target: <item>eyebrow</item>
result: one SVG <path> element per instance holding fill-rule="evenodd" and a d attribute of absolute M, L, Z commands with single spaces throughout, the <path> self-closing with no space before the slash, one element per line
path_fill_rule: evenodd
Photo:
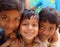
<path fill-rule="evenodd" d="M 20 17 L 15 17 L 15 19 L 19 18 L 20 20 Z"/>
<path fill-rule="evenodd" d="M 37 22 L 33 21 L 35 22 L 33 23 L 39 23 Z"/>
<path fill-rule="evenodd" d="M 1 15 L 1 17 L 7 17 L 7 15 Z"/>
<path fill-rule="evenodd" d="M 27 22 L 26 21 L 29 21 L 29 19 L 25 19 L 21 21 Z M 34 21 L 36 23 L 36 21 Z M 38 21 L 37 21 L 38 22 Z"/>
<path fill-rule="evenodd" d="M 39 24 L 44 26 L 46 25 L 43 24 Z"/>

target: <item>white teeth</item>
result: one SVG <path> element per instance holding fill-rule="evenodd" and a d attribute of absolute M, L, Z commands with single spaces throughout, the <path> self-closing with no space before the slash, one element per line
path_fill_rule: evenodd
<path fill-rule="evenodd" d="M 30 35 L 32 35 L 34 33 L 26 32 L 25 33 L 25 34 Z"/>
<path fill-rule="evenodd" d="M 32 33 L 27 33 L 27 35 L 32 35 Z"/>

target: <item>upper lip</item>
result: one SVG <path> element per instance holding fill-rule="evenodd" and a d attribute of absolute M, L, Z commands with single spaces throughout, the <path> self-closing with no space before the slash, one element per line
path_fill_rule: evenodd
<path fill-rule="evenodd" d="M 24 33 L 29 34 L 30 34 L 30 35 L 34 33 L 26 32 Z"/>

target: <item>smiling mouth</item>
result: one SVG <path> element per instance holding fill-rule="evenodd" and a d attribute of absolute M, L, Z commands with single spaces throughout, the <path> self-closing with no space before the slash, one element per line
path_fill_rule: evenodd
<path fill-rule="evenodd" d="M 44 34 L 40 34 L 39 36 L 44 38 L 48 38 L 49 36 Z"/>
<path fill-rule="evenodd" d="M 25 32 L 25 34 L 30 35 L 34 34 L 33 33 L 29 33 Z"/>
<path fill-rule="evenodd" d="M 32 35 L 32 33 L 25 33 L 28 35 Z"/>

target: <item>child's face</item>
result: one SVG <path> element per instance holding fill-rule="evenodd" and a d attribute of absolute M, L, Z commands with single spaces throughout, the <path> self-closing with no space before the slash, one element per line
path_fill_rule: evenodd
<path fill-rule="evenodd" d="M 20 29 L 20 33 L 24 39 L 31 40 L 35 38 L 33 37 L 36 37 L 38 33 L 38 20 L 37 20 L 35 16 L 35 19 L 32 15 L 30 18 L 31 19 L 25 19 L 21 22 Z"/>
<path fill-rule="evenodd" d="M 10 34 L 18 27 L 20 20 L 20 14 L 18 10 L 6 10 L 8 11 L 4 11 L 0 12 L 0 26 L 4 29 L 5 35 L 9 35 Z"/>
<path fill-rule="evenodd" d="M 41 21 L 40 23 L 40 27 L 39 36 L 42 41 L 44 41 L 48 39 L 55 33 L 56 29 L 56 24 L 52 24 L 47 21 L 45 22 Z"/>

